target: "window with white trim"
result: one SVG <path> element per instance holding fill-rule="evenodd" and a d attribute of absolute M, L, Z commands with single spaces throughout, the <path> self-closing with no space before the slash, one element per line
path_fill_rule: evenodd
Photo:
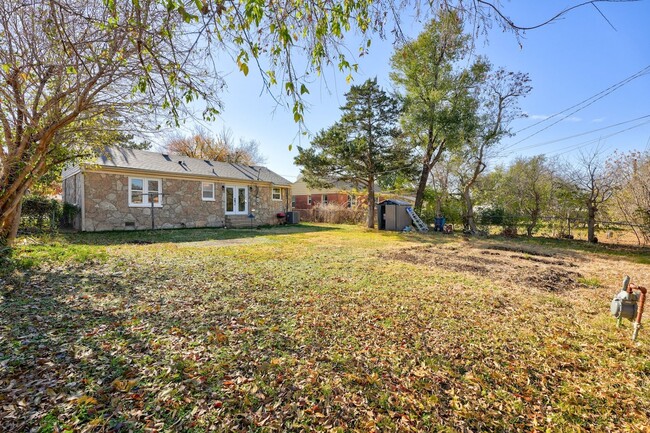
<path fill-rule="evenodd" d="M 312 196 L 310 195 L 309 194 L 307 198 L 308 202 L 308 205 L 312 205 Z"/>
<path fill-rule="evenodd" d="M 277 201 L 281 201 L 282 197 L 281 196 L 281 189 L 279 188 L 272 188 L 272 200 Z"/>
<path fill-rule="evenodd" d="M 215 201 L 215 184 L 211 182 L 202 182 L 201 184 L 201 188 L 202 200 L 205 201 Z"/>
<path fill-rule="evenodd" d="M 348 208 L 356 207 L 357 205 L 357 199 L 356 195 L 352 194 L 348 194 Z"/>
<path fill-rule="evenodd" d="M 292 195 L 292 199 L 291 204 L 292 208 L 295 208 L 296 206 L 296 196 L 294 195 Z"/>
<path fill-rule="evenodd" d="M 128 192 L 128 205 L 131 207 L 150 207 L 153 202 L 154 207 L 162 207 L 162 183 L 161 179 L 140 178 L 133 177 L 129 177 Z"/>
<path fill-rule="evenodd" d="M 327 205 L 328 203 L 328 198 L 327 194 L 323 194 L 321 198 L 321 200 L 322 204 Z"/>

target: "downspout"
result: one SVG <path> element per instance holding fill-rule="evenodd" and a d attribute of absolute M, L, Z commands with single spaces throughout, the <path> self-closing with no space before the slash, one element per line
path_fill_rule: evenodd
<path fill-rule="evenodd" d="M 283 188 L 281 189 L 285 191 L 285 212 L 289 212 L 290 211 L 289 204 L 290 196 L 289 192 L 290 192 L 289 188 Z"/>

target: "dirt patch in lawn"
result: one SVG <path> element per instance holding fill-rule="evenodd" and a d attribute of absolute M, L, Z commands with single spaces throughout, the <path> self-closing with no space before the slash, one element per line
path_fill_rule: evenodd
<path fill-rule="evenodd" d="M 269 239 L 264 237 L 253 237 L 249 238 L 223 239 L 216 240 L 212 240 L 192 242 L 186 242 L 177 244 L 183 246 L 200 247 L 222 247 L 235 246 L 265 243 L 269 242 Z"/>
<path fill-rule="evenodd" d="M 455 246 L 418 246 L 390 252 L 382 255 L 383 258 L 399 261 L 424 265 L 487 278 L 499 284 L 504 284 L 515 287 L 527 287 L 552 292 L 558 292 L 587 287 L 580 281 L 584 279 L 582 274 L 576 270 L 575 258 L 568 255 L 551 252 L 545 252 L 517 246 L 500 245 L 475 246 L 466 244 L 461 247 Z"/>
<path fill-rule="evenodd" d="M 556 254 L 554 253 L 540 250 L 532 247 L 522 246 L 516 246 L 496 244 L 485 245 L 485 249 L 499 251 L 519 253 L 535 256 L 552 257 Z"/>

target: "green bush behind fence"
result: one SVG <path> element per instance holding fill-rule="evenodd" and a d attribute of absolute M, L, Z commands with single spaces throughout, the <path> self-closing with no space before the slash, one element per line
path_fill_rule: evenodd
<path fill-rule="evenodd" d="M 61 227 L 72 227 L 74 219 L 80 210 L 78 206 L 68 203 L 64 203 L 58 200 L 34 195 L 24 197 L 22 205 L 21 224 L 21 229 L 55 230 Z"/>

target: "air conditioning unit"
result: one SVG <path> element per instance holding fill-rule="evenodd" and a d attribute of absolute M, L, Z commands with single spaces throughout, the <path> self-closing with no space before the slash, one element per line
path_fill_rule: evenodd
<path fill-rule="evenodd" d="M 287 212 L 286 215 L 286 220 L 288 224 L 299 224 L 300 220 L 300 213 L 296 211 L 291 211 L 293 212 Z"/>

